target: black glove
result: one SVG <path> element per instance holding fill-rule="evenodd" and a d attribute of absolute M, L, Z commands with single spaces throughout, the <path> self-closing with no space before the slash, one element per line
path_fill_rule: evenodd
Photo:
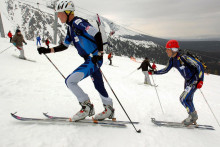
<path fill-rule="evenodd" d="M 37 49 L 39 54 L 43 54 L 42 53 L 44 54 L 51 53 L 51 49 L 48 49 L 44 47 L 41 47 Z"/>
<path fill-rule="evenodd" d="M 101 55 L 96 55 L 92 57 L 92 62 L 96 65 L 98 61 L 103 59 L 103 56 Z"/>

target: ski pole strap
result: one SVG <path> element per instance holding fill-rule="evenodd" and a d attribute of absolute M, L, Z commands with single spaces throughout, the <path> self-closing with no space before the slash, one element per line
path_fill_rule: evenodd
<path fill-rule="evenodd" d="M 87 39 L 96 44 L 96 42 L 87 36 L 82 33 L 82 31 L 72 25 L 73 29 L 73 30 L 76 34 L 78 36 L 82 36 Z"/>

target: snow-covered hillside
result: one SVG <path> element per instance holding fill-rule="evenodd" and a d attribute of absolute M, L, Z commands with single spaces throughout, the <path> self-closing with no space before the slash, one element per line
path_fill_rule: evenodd
<path fill-rule="evenodd" d="M 53 39 L 53 30 L 54 14 L 54 10 L 47 7 L 47 5 L 44 0 L 39 0 L 38 3 L 40 4 L 29 2 L 31 1 L 7 0 L 2 0 L 0 3 L 3 9 L 2 10 L 3 24 L 5 27 L 5 31 L 12 30 L 13 33 L 18 27 L 24 32 L 24 33 L 27 38 L 27 39 L 32 40 L 38 35 L 49 37 L 51 39 Z M 103 22 L 106 28 L 106 33 L 110 33 L 112 31 L 116 31 L 115 35 L 117 36 L 126 35 L 139 35 L 139 33 L 126 29 L 112 22 L 105 18 L 103 18 Z M 96 13 L 90 13 L 83 11 L 79 8 L 76 6 L 75 16 L 76 15 L 82 17 L 89 20 L 95 20 Z M 65 33 L 65 27 L 59 22 L 60 23 L 58 27 L 60 27 L 62 33 Z M 6 24 L 11 24 L 9 25 Z"/>
<path fill-rule="evenodd" d="M 0 4 L 3 8 L 2 10 L 1 8 L 4 29 L 6 34 L 10 29 L 13 34 L 18 27 L 21 30 L 24 36 L 28 40 L 36 40 L 36 36 L 41 36 L 42 41 L 49 37 L 50 42 L 54 42 L 54 28 L 53 30 L 54 22 L 54 10 L 47 7 L 46 1 L 42 0 L 35 2 L 15 0 L 1 0 Z M 156 63 L 165 64 L 164 59 L 166 60 L 166 57 L 164 47 L 155 42 L 148 38 L 142 37 L 140 33 L 135 32 L 117 24 L 106 18 L 100 16 L 105 32 L 108 37 L 108 42 L 110 45 L 105 51 L 108 53 L 112 51 L 114 55 L 123 56 L 143 57 L 150 56 L 154 59 Z M 90 12 L 84 9 L 77 5 L 78 4 L 76 1 L 76 8 L 75 15 L 83 18 L 88 20 L 92 25 L 96 25 L 96 13 Z M 66 25 L 58 21 L 58 27 L 57 43 L 64 40 L 66 31 Z M 116 32 L 110 37 L 110 32 Z M 159 55 L 160 54 L 160 58 L 157 58 Z M 134 38 L 131 39 L 132 35 Z M 39 3 L 37 6 L 37 2 Z"/>
<path fill-rule="evenodd" d="M 10 113 L 17 112 L 18 115 L 43 118 L 42 112 L 48 112 L 53 115 L 70 117 L 78 111 L 80 107 L 76 98 L 67 88 L 62 77 L 45 57 L 37 53 L 35 42 L 27 41 L 28 45 L 24 46 L 26 57 L 37 61 L 31 62 L 18 59 L 11 55 L 18 55 L 18 51 L 13 47 L 0 54 L 0 116 L 0 147 L 67 147 L 71 146 L 78 147 L 113 147 L 162 147 L 196 147 L 194 146 L 205 147 L 209 146 L 214 147 L 219 147 L 220 130 L 218 125 L 208 107 L 200 92 L 196 91 L 194 101 L 199 117 L 198 123 L 213 125 L 216 131 L 204 130 L 188 129 L 157 127 L 151 123 L 151 116 L 161 120 L 180 121 L 187 117 L 186 111 L 179 101 L 179 97 L 183 90 L 183 86 L 184 82 L 178 71 L 172 69 L 168 74 L 159 76 L 154 76 L 155 83 L 159 85 L 157 88 L 159 95 L 165 114 L 162 113 L 154 87 L 144 85 L 143 82 L 144 77 L 141 71 L 135 71 L 140 64 L 132 61 L 126 57 L 113 56 L 113 66 L 108 65 L 107 55 L 104 56 L 104 63 L 102 67 L 103 72 L 129 115 L 133 121 L 139 121 L 141 124 L 135 125 L 137 129 L 141 129 L 142 133 L 136 133 L 131 124 L 126 128 L 117 128 L 87 125 L 72 125 L 34 123 L 27 123 L 16 120 L 11 117 Z M 69 49 L 63 52 L 48 55 L 66 77 L 84 61 L 79 57 L 74 47 L 70 47 Z M 214 112 L 219 121 L 220 119 L 220 108 L 219 89 L 220 77 L 213 75 L 206 75 L 202 90 Z M 96 91 L 90 78 L 89 77 L 78 84 L 84 89 L 89 95 L 97 113 L 104 110 L 99 95 Z M 109 88 L 107 84 L 105 84 L 107 90 L 114 102 L 115 111 L 117 120 L 128 120 L 119 104 Z M 1 47 L 0 52 L 11 45 L 8 38 L 0 38 Z M 165 66 L 157 65 L 159 69 Z"/>
<path fill-rule="evenodd" d="M 0 3 L 3 8 L 1 11 L 2 11 L 3 23 L 5 31 L 6 32 L 9 30 L 15 31 L 18 27 L 24 32 L 24 36 L 28 39 L 33 41 L 36 37 L 36 36 L 40 35 L 43 37 L 49 37 L 50 40 L 53 40 L 53 36 L 54 14 L 54 10 L 47 7 L 49 5 L 44 2 L 46 1 L 40 0 L 37 2 L 40 4 L 29 2 L 31 1 L 7 0 L 2 0 Z M 125 28 L 101 16 L 103 24 L 104 24 L 106 33 L 108 34 L 112 31 L 116 32 L 115 33 L 114 36 L 120 36 L 127 35 L 131 36 L 140 35 L 140 34 L 131 30 Z M 86 19 L 90 21 L 94 21 L 96 16 L 96 14 L 92 12 L 89 12 L 77 6 L 77 2 L 76 4 L 76 8 L 75 15 Z M 65 35 L 66 30 L 65 25 L 64 25 L 59 22 L 58 29 L 58 38 L 64 39 L 62 38 L 65 36 L 61 36 L 61 34 Z"/>

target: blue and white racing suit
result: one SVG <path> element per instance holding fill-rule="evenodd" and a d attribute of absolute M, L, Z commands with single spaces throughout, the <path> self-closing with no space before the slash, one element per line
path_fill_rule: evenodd
<path fill-rule="evenodd" d="M 158 71 L 155 71 L 154 74 L 164 74 L 168 72 L 172 67 L 174 67 L 178 70 L 185 80 L 184 90 L 180 97 L 180 101 L 185 108 L 186 108 L 188 113 L 191 113 L 195 111 L 195 108 L 193 103 L 193 99 L 194 93 L 197 89 L 197 85 L 198 81 L 203 81 L 204 77 L 204 71 L 203 67 L 201 63 L 195 60 L 195 59 L 185 55 L 181 55 L 178 53 L 175 57 L 171 57 L 166 67 L 166 68 L 163 69 Z"/>
<path fill-rule="evenodd" d="M 83 19 L 75 16 L 73 20 L 70 22 L 68 24 L 67 34 L 65 39 L 64 44 L 67 48 L 71 43 L 73 43 L 78 52 L 79 55 L 84 58 L 85 62 L 77 68 L 67 77 L 65 82 L 67 86 L 77 98 L 79 102 L 83 102 L 89 99 L 88 95 L 78 86 L 78 82 L 85 78 L 89 76 L 92 78 L 94 85 L 96 89 L 99 93 L 102 100 L 103 104 L 108 105 L 112 105 L 112 99 L 109 97 L 107 92 L 104 86 L 104 81 L 103 83 L 102 75 L 99 69 L 102 66 L 103 60 L 99 60 L 97 64 L 98 64 L 98 67 L 93 63 L 91 59 L 93 59 L 89 56 L 92 52 L 93 55 L 98 55 L 97 45 L 96 45 L 94 36 L 100 31 L 94 27 L 86 21 Z"/>

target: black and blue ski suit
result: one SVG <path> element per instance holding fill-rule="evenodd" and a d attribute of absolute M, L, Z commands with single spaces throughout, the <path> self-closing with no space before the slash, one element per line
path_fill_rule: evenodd
<path fill-rule="evenodd" d="M 154 74 L 164 74 L 168 72 L 172 67 L 174 67 L 178 70 L 185 80 L 185 83 L 184 90 L 180 97 L 180 101 L 185 108 L 186 108 L 188 113 L 191 113 L 195 111 L 193 100 L 194 93 L 197 89 L 197 84 L 199 81 L 203 81 L 204 77 L 204 70 L 202 64 L 193 58 L 185 55 L 180 55 L 178 52 L 177 55 L 175 57 L 171 57 L 167 65 L 164 69 L 158 71 L 154 71 Z"/>

